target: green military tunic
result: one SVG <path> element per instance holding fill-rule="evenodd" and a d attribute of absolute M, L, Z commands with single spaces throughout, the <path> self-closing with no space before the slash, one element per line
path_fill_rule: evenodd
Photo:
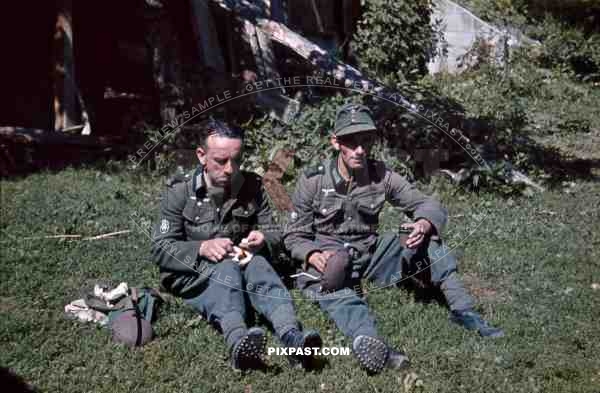
<path fill-rule="evenodd" d="M 166 290 L 183 297 L 192 297 L 200 292 L 209 276 L 200 274 L 211 263 L 198 255 L 202 241 L 221 237 L 228 237 L 237 245 L 254 228 L 264 233 L 268 251 L 280 244 L 281 236 L 272 223 L 272 213 L 263 189 L 260 176 L 250 172 L 240 171 L 233 180 L 230 195 L 218 205 L 208 194 L 202 166 L 187 175 L 179 174 L 168 180 L 161 199 L 159 217 L 152 234 L 152 256 L 159 266 L 161 284 Z"/>
<path fill-rule="evenodd" d="M 436 234 L 441 234 L 447 219 L 447 212 L 438 201 L 420 192 L 403 177 L 389 169 L 381 161 L 369 160 L 361 178 L 345 181 L 338 170 L 337 157 L 306 171 L 298 181 L 293 197 L 295 208 L 283 238 L 285 246 L 295 260 L 304 264 L 307 275 L 299 275 L 297 285 L 304 295 L 318 303 L 346 336 L 354 338 L 360 335 L 378 337 L 376 322 L 365 300 L 354 290 L 363 278 L 375 284 L 377 288 L 396 286 L 403 278 L 425 269 L 430 273 L 429 281 L 442 290 L 452 310 L 472 309 L 473 302 L 456 275 L 456 260 L 450 252 L 433 261 L 430 256 L 439 254 L 443 250 L 440 236 L 430 236 L 417 249 L 409 249 L 402 246 L 396 231 L 400 225 L 391 233 L 378 234 L 379 215 L 386 201 L 401 209 L 413 220 L 426 219 L 431 223 Z M 336 288 L 325 293 L 321 291 L 321 273 L 307 263 L 307 259 L 313 251 L 335 251 L 342 248 L 351 250 L 351 271 L 345 271 L 343 288 Z"/>
<path fill-rule="evenodd" d="M 339 172 L 336 158 L 323 161 L 319 166 L 308 169 L 299 179 L 292 199 L 295 207 L 283 239 L 286 248 L 295 260 L 304 262 L 312 252 L 321 250 L 321 244 L 336 241 L 348 244 L 361 251 L 366 251 L 376 243 L 380 213 L 386 201 L 401 209 L 414 220 L 421 218 L 427 219 L 433 226 L 435 231 L 440 235 L 447 220 L 447 212 L 438 201 L 422 193 L 402 176 L 386 167 L 382 161 L 368 160 L 368 169 L 366 178 L 350 182 L 345 181 Z"/>

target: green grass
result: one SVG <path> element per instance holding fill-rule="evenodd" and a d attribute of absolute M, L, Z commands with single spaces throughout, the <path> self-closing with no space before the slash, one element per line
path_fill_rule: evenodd
<path fill-rule="evenodd" d="M 406 373 L 388 372 L 369 378 L 351 357 L 332 357 L 322 373 L 306 373 L 288 368 L 284 358 L 272 356 L 273 370 L 242 375 L 229 369 L 225 356 L 225 347 L 220 336 L 178 301 L 163 306 L 156 328 L 159 338 L 140 350 L 131 351 L 112 343 L 106 330 L 63 318 L 63 305 L 80 296 L 81 290 L 95 280 L 126 281 L 133 285 L 157 285 L 158 273 L 149 259 L 149 239 L 138 229 L 156 216 L 161 179 L 124 170 L 69 169 L 56 173 L 39 173 L 20 180 L 1 181 L 0 366 L 9 368 L 42 391 L 73 392 L 239 392 L 243 391 L 330 392 L 403 392 Z M 477 296 L 484 314 L 506 330 L 507 336 L 499 340 L 485 340 L 450 324 L 444 306 L 417 302 L 407 290 L 382 290 L 369 293 L 369 300 L 378 318 L 380 329 L 394 346 L 405 349 L 414 361 L 411 370 L 424 382 L 416 391 L 437 392 L 600 392 L 600 290 L 592 290 L 591 283 L 600 283 L 600 183 L 581 181 L 568 193 L 557 189 L 529 198 L 507 200 L 488 195 L 453 195 L 449 186 L 441 187 L 440 196 L 450 209 L 449 238 L 462 239 L 483 213 L 486 217 L 479 229 L 460 245 L 460 267 L 470 288 Z M 316 307 L 303 300 L 296 301 L 303 324 L 320 329 L 327 345 L 348 345 Z M 73 241 L 23 238 L 57 234 L 91 235 L 132 228 L 133 233 L 99 241 Z"/>

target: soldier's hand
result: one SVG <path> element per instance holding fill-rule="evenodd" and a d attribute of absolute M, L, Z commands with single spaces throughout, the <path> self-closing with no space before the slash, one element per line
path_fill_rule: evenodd
<path fill-rule="evenodd" d="M 246 238 L 247 242 L 243 242 L 240 247 L 248 249 L 250 252 L 254 253 L 260 250 L 264 246 L 265 242 L 265 237 L 263 233 L 256 230 L 252 230 Z"/>
<path fill-rule="evenodd" d="M 332 251 L 326 251 L 322 252 L 316 251 L 311 254 L 308 260 L 308 264 L 312 265 L 317 270 L 321 273 L 325 271 L 329 257 L 334 254 Z"/>
<path fill-rule="evenodd" d="M 218 262 L 222 260 L 228 254 L 233 251 L 233 242 L 228 238 L 217 238 L 215 239 L 207 240 L 202 242 L 199 251 L 199 255 L 208 259 L 213 262 Z"/>
<path fill-rule="evenodd" d="M 412 249 L 418 247 L 422 243 L 426 236 L 431 234 L 432 228 L 432 224 L 428 221 L 424 219 L 418 219 L 415 223 L 411 223 L 403 224 L 402 227 L 412 229 L 412 232 L 410 233 L 406 242 L 407 247 Z"/>

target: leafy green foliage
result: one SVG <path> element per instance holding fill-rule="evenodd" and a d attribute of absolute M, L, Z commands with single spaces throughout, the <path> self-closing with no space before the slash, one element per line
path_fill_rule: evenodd
<path fill-rule="evenodd" d="M 584 81 L 600 81 L 600 34 L 598 33 L 588 35 L 578 28 L 569 27 L 565 24 L 551 17 L 547 17 L 541 24 L 536 25 L 529 30 L 532 37 L 540 39 L 543 44 L 540 56 L 538 60 L 540 65 L 547 68 L 559 67 L 566 73 L 570 73 L 575 77 Z"/>
<path fill-rule="evenodd" d="M 513 167 L 544 179 L 565 176 L 561 161 L 566 161 L 558 152 L 536 144 L 533 140 L 545 135 L 559 135 L 580 138 L 600 126 L 600 116 L 595 108 L 600 107 L 600 93 L 589 88 L 584 84 L 575 81 L 559 69 L 545 70 L 536 65 L 535 56 L 525 48 L 513 52 L 510 61 L 506 67 L 483 60 L 462 74 L 436 76 L 432 82 L 439 88 L 440 93 L 456 100 L 464 106 L 466 119 L 471 119 L 470 137 L 478 140 L 493 149 L 494 155 L 499 161 L 491 164 L 491 171 L 474 168 L 469 169 L 461 182 L 467 189 L 488 189 L 507 195 L 524 191 L 522 185 L 509 183 L 509 169 Z"/>
<path fill-rule="evenodd" d="M 436 45 L 440 37 L 435 28 L 430 24 L 431 6 L 431 0 L 419 0 L 415 1 L 403 0 L 371 0 L 361 2 L 363 9 L 363 14 L 354 37 L 353 47 L 358 57 L 360 68 L 373 76 L 380 78 L 390 84 L 407 79 L 415 79 L 425 74 L 427 61 L 435 54 Z"/>
<path fill-rule="evenodd" d="M 287 183 L 294 180 L 299 170 L 308 166 L 315 165 L 330 154 L 329 136 L 333 128 L 337 108 L 349 99 L 339 95 L 323 98 L 317 105 L 305 105 L 291 124 L 284 126 L 266 116 L 248 125 L 246 141 L 244 166 L 262 174 L 278 149 L 286 149 L 295 151 L 294 161 L 283 180 Z"/>

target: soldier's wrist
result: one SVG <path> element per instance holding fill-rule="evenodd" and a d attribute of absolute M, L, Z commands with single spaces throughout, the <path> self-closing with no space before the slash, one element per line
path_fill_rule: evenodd
<path fill-rule="evenodd" d="M 428 231 L 427 229 L 426 234 L 434 235 L 438 232 L 437 231 L 434 225 L 428 219 L 421 217 L 414 222 L 424 221 L 428 226 Z"/>
<path fill-rule="evenodd" d="M 311 250 L 307 255 L 305 261 L 306 262 L 308 262 L 312 256 L 316 253 L 321 253 L 321 250 Z"/>
<path fill-rule="evenodd" d="M 204 257 L 203 253 L 203 249 L 204 241 L 199 241 L 198 248 L 198 256 Z"/>
<path fill-rule="evenodd" d="M 307 255 L 303 264 L 303 265 L 304 270 L 308 270 L 307 269 L 310 264 L 311 266 L 310 259 L 315 253 L 321 253 L 321 250 L 317 250 L 319 249 L 315 250 L 311 250 Z"/>

